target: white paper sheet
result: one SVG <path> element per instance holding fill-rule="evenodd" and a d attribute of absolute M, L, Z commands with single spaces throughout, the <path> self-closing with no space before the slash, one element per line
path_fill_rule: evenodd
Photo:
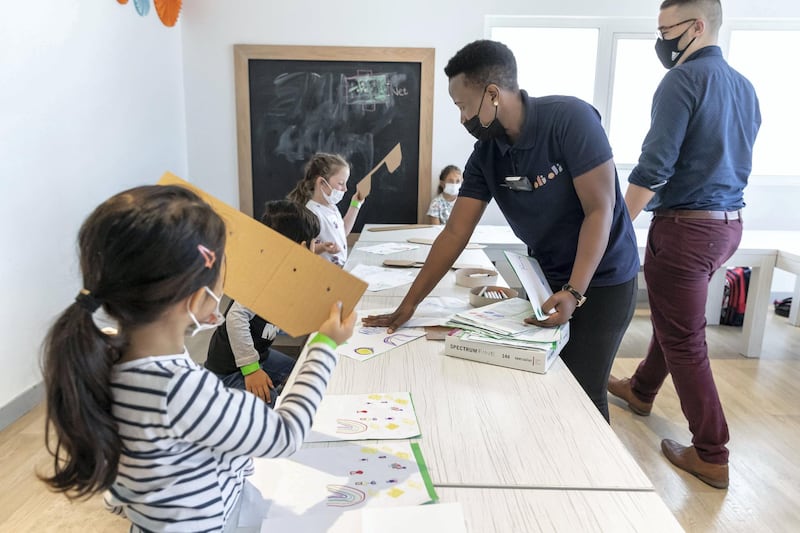
<path fill-rule="evenodd" d="M 403 345 L 425 335 L 425 330 L 402 327 L 389 335 L 386 327 L 367 327 L 359 320 L 355 327 L 353 335 L 343 344 L 339 345 L 336 351 L 339 355 L 362 361 L 369 359 L 392 349 Z"/>
<path fill-rule="evenodd" d="M 418 269 L 407 269 L 385 268 L 383 267 L 358 264 L 349 273 L 368 283 L 368 291 L 375 292 L 405 285 L 413 282 L 418 272 Z"/>
<path fill-rule="evenodd" d="M 412 318 L 407 321 L 403 326 L 407 328 L 416 328 L 430 326 L 442 326 L 451 318 L 456 314 L 471 309 L 472 307 L 467 300 L 453 297 L 434 296 L 425 298 L 417 307 Z M 392 313 L 397 307 L 389 308 L 365 310 L 360 311 L 360 316 L 372 316 Z"/>
<path fill-rule="evenodd" d="M 363 533 L 465 533 L 467 532 L 461 503 L 443 503 L 439 504 L 411 507 L 371 508 L 362 510 L 363 520 Z"/>
<path fill-rule="evenodd" d="M 419 246 L 414 244 L 408 243 L 390 242 L 386 242 L 370 246 L 364 247 L 360 247 L 358 250 L 381 255 L 386 255 L 419 248 Z"/>
<path fill-rule="evenodd" d="M 519 279 L 532 305 L 533 312 L 538 320 L 546 320 L 548 316 L 545 310 L 542 309 L 542 305 L 553 293 L 549 286 L 538 262 L 534 258 L 522 255 L 512 252 L 505 251 L 504 253 L 510 265 Z"/>
<path fill-rule="evenodd" d="M 460 503 L 443 503 L 432 505 L 373 508 L 354 511 L 317 513 L 312 515 L 265 520 L 261 529 L 262 533 L 380 533 L 466 533 L 465 521 L 462 508 Z"/>
<path fill-rule="evenodd" d="M 370 446 L 346 444 L 323 447 L 303 448 L 289 458 L 273 459 L 254 458 L 254 474 L 248 480 L 260 490 L 269 504 L 266 519 L 290 518 L 328 511 L 342 511 L 378 507 L 412 506 L 435 501 L 436 497 L 426 471 L 421 470 L 414 453 L 418 446 L 406 441 L 392 441 Z"/>
<path fill-rule="evenodd" d="M 314 418 L 311 430 L 305 439 L 305 443 L 318 442 L 368 440 L 405 439 L 419 436 L 421 432 L 409 391 L 388 393 L 325 395 Z"/>
<path fill-rule="evenodd" d="M 519 298 L 510 298 L 485 306 L 469 310 L 455 315 L 448 325 L 454 324 L 457 328 L 459 323 L 475 327 L 499 334 L 506 335 L 513 335 L 523 331 L 528 327 L 523 320 L 531 315 L 532 309 L 530 302 Z"/>

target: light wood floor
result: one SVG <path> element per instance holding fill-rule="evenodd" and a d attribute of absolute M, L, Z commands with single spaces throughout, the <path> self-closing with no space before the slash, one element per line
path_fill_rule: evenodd
<path fill-rule="evenodd" d="M 713 369 L 728 420 L 731 436 L 731 487 L 726 491 L 715 490 L 673 468 L 660 453 L 659 442 L 665 436 L 688 444 L 690 437 L 671 382 L 666 383 L 656 401 L 652 415 L 646 418 L 634 416 L 616 399 L 610 399 L 613 428 L 651 479 L 658 492 L 684 528 L 691 532 L 721 531 L 728 532 L 800 532 L 800 462 L 797 458 L 800 439 L 800 329 L 790 326 L 786 319 L 772 315 L 770 310 L 763 358 L 748 360 L 736 355 L 735 342 L 740 334 L 738 329 L 721 326 L 709 328 L 708 337 Z M 50 460 L 43 447 L 43 410 L 40 406 L 0 433 L 0 479 L 5 480 L 0 489 L 0 532 L 53 531 L 128 531 L 127 522 L 105 512 L 99 497 L 73 504 L 62 496 L 50 493 L 32 474 L 50 466 Z M 616 375 L 629 375 L 633 372 L 646 348 L 650 330 L 648 312 L 638 311 L 613 368 Z"/>

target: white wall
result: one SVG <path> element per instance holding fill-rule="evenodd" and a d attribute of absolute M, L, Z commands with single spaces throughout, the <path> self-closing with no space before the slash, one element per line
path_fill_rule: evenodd
<path fill-rule="evenodd" d="M 135 185 L 155 182 L 166 169 L 185 175 L 187 167 L 180 28 L 164 28 L 153 11 L 146 17 L 138 17 L 132 3 L 123 6 L 112 0 L 53 0 L 45 1 L 4 2 L 0 23 L 0 278 L 0 317 L 0 408 L 40 382 L 39 349 L 44 333 L 55 316 L 73 299 L 80 287 L 75 244 L 79 224 L 97 204 L 112 194 Z"/>

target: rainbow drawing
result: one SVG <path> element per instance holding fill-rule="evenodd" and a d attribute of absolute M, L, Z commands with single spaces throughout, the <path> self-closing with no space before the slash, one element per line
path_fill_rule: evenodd
<path fill-rule="evenodd" d="M 368 429 L 367 425 L 361 422 L 355 420 L 345 419 L 337 419 L 337 425 L 336 434 L 356 434 L 364 432 Z"/>
<path fill-rule="evenodd" d="M 344 485 L 327 485 L 327 489 L 330 493 L 327 498 L 327 505 L 330 507 L 349 507 L 357 505 L 363 502 L 366 498 L 366 494 L 362 491 L 352 487 Z"/>

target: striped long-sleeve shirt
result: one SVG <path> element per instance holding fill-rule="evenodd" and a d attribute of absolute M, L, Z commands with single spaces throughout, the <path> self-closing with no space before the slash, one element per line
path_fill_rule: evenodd
<path fill-rule="evenodd" d="M 245 476 L 252 474 L 252 457 L 277 457 L 290 455 L 301 446 L 337 361 L 335 353 L 324 341 L 312 344 L 292 386 L 283 393 L 281 406 L 273 410 L 255 396 L 244 391 L 226 388 L 213 374 L 193 362 L 187 353 L 144 358 L 116 365 L 112 374 L 113 415 L 117 421 L 123 447 L 116 480 L 104 497 L 110 510 L 125 515 L 133 523 L 132 531 L 217 531 L 222 529 L 241 492 Z"/>

